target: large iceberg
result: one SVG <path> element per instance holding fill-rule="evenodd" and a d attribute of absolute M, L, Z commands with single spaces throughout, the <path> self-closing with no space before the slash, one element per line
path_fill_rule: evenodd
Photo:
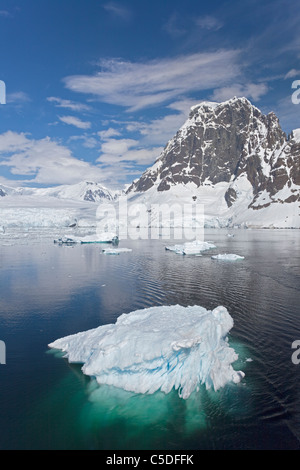
<path fill-rule="evenodd" d="M 234 370 L 232 364 L 239 358 L 233 348 L 229 346 L 227 335 L 233 326 L 233 320 L 225 307 L 220 306 L 211 311 L 199 306 L 184 307 L 178 305 L 148 308 L 121 315 L 114 324 L 105 325 L 89 331 L 83 332 L 57 340 L 48 347 L 63 351 L 70 362 L 83 364 L 82 370 L 84 374 L 95 377 L 99 384 L 106 384 L 136 393 L 151 394 L 159 390 L 168 394 L 173 388 L 177 390 L 181 398 L 186 399 L 202 385 L 217 390 L 229 383 L 239 383 L 244 376 L 243 372 Z"/>

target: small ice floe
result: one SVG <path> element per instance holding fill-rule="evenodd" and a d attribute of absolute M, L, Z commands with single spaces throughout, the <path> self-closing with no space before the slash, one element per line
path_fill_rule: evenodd
<path fill-rule="evenodd" d="M 105 384 L 136 393 L 152 394 L 160 390 L 166 394 L 175 389 L 181 398 L 186 399 L 202 385 L 209 389 L 217 390 L 229 384 L 242 382 L 244 372 L 235 370 L 232 365 L 238 359 L 238 355 L 230 345 L 227 336 L 234 324 L 233 319 L 225 307 L 220 306 L 211 311 L 199 306 L 186 307 L 178 305 L 148 308 L 121 315 L 114 324 L 103 325 L 98 328 L 59 339 L 48 345 L 51 348 L 61 350 L 70 363 L 83 364 L 82 370 L 84 374 L 95 377 L 99 385 Z"/>
<path fill-rule="evenodd" d="M 103 254 L 110 255 L 118 255 L 122 253 L 127 253 L 132 252 L 132 249 L 124 248 L 109 248 L 107 249 L 103 249 L 102 252 Z"/>
<path fill-rule="evenodd" d="M 228 232 L 227 237 L 232 238 L 234 237 L 234 234 L 230 233 L 229 234 Z"/>
<path fill-rule="evenodd" d="M 211 242 L 207 242 L 196 240 L 192 242 L 187 242 L 183 244 L 180 244 L 172 246 L 166 246 L 165 249 L 169 251 L 172 251 L 178 254 L 185 255 L 198 255 L 205 251 L 212 249 L 217 247 Z"/>
<path fill-rule="evenodd" d="M 215 260 L 236 261 L 239 260 L 243 260 L 244 258 L 245 257 L 235 254 L 228 254 L 224 253 L 226 254 L 220 254 L 212 256 L 211 258 Z"/>
<path fill-rule="evenodd" d="M 115 233 L 105 232 L 104 233 L 97 235 L 91 235 L 81 238 L 80 241 L 81 244 L 96 243 L 109 243 L 118 244 L 119 240 L 117 235 Z"/>

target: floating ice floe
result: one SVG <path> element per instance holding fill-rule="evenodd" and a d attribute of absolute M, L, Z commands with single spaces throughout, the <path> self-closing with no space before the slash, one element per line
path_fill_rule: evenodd
<path fill-rule="evenodd" d="M 234 254 L 220 254 L 212 256 L 212 259 L 219 260 L 232 261 L 243 260 L 244 258 L 244 256 L 242 256 Z"/>
<path fill-rule="evenodd" d="M 152 394 L 159 390 L 167 394 L 173 389 L 177 390 L 181 398 L 186 399 L 203 384 L 208 389 L 218 390 L 229 383 L 239 383 L 245 375 L 242 371 L 236 371 L 231 365 L 239 358 L 233 348 L 229 346 L 227 335 L 233 326 L 233 320 L 225 307 L 220 306 L 211 311 L 199 306 L 184 307 L 177 305 L 148 308 L 121 315 L 114 324 L 105 325 L 89 331 L 83 332 L 54 341 L 48 347 L 63 351 L 70 363 L 81 363 L 83 373 L 96 378 L 98 384 L 105 384 L 136 393 Z"/>
<path fill-rule="evenodd" d="M 83 237 L 70 237 L 66 236 L 58 239 L 59 240 L 54 240 L 54 243 L 63 244 L 79 244 L 110 243 L 117 244 L 119 240 L 116 234 L 112 233 L 105 232 L 105 233 L 98 235 L 90 235 Z"/>
<path fill-rule="evenodd" d="M 179 244 L 172 246 L 166 246 L 165 249 L 169 251 L 172 251 L 178 254 L 186 255 L 201 254 L 201 252 L 212 249 L 217 247 L 211 242 L 207 242 L 196 240 L 192 242 L 187 242 L 183 244 Z"/>
<path fill-rule="evenodd" d="M 109 248 L 107 249 L 103 249 L 102 252 L 103 254 L 110 255 L 118 255 L 122 253 L 127 253 L 132 252 L 132 249 L 124 248 Z"/>

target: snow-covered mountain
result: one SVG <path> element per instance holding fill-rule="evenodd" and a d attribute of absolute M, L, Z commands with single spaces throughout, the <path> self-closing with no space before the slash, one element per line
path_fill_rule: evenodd
<path fill-rule="evenodd" d="M 294 130 L 288 137 L 281 128 L 278 119 L 273 112 L 265 115 L 245 98 L 234 98 L 223 103 L 204 102 L 192 108 L 188 119 L 173 138 L 169 142 L 155 164 L 128 188 L 127 195 L 136 201 L 138 196 L 144 201 L 163 202 L 181 201 L 187 203 L 192 200 L 204 205 L 206 225 L 213 226 L 295 227 L 300 228 L 300 129 Z"/>
<path fill-rule="evenodd" d="M 9 228 L 9 227 L 25 229 L 38 228 L 61 228 L 74 226 L 79 227 L 95 227 L 97 223 L 97 209 L 100 203 L 111 203 L 114 199 L 115 195 L 99 183 L 87 182 L 83 182 L 73 185 L 65 185 L 48 188 L 30 188 L 26 187 L 14 188 L 0 185 L 0 227 Z"/>
<path fill-rule="evenodd" d="M 31 196 L 39 198 L 52 197 L 59 199 L 67 199 L 75 201 L 88 201 L 90 202 L 113 201 L 113 194 L 105 187 L 98 183 L 84 181 L 80 183 L 72 185 L 64 185 L 48 188 L 27 188 L 23 187 L 19 188 L 11 188 L 1 185 L 0 186 L 0 197 L 11 196 Z"/>

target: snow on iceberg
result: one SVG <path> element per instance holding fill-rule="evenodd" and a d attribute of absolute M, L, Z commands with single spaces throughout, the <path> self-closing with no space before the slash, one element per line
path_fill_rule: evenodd
<path fill-rule="evenodd" d="M 177 305 L 148 308 L 121 315 L 114 324 L 105 325 L 89 331 L 83 332 L 57 340 L 48 346 L 65 352 L 70 363 L 83 363 L 82 370 L 84 374 L 95 377 L 99 384 L 105 384 L 137 393 L 152 394 L 159 390 L 167 394 L 174 388 L 178 391 L 180 397 L 186 399 L 202 384 L 217 391 L 228 383 L 239 383 L 245 375 L 242 371 L 235 371 L 231 365 L 239 358 L 234 349 L 229 346 L 227 335 L 233 325 L 233 320 L 225 307 L 220 306 L 211 311 L 199 306 L 184 307 Z"/>
<path fill-rule="evenodd" d="M 192 242 L 187 242 L 183 244 L 179 244 L 172 246 L 166 246 L 165 249 L 169 251 L 172 251 L 178 254 L 186 255 L 201 254 L 201 252 L 212 249 L 217 247 L 211 242 L 207 242 L 196 240 Z"/>
<path fill-rule="evenodd" d="M 212 259 L 219 260 L 232 261 L 243 260 L 244 258 L 244 256 L 242 256 L 234 254 L 220 254 L 212 256 Z"/>

